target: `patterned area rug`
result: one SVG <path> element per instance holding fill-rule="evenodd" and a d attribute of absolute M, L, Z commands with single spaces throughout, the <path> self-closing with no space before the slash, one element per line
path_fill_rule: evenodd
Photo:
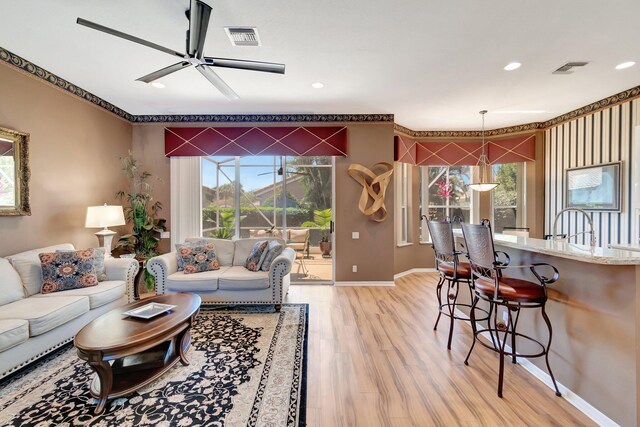
<path fill-rule="evenodd" d="M 89 394 L 89 383 L 93 373 L 87 364 L 78 358 L 73 346 L 67 346 L 0 384 L 0 425 L 25 426 L 148 426 L 305 426 L 306 398 L 306 355 L 308 308 L 306 304 L 286 304 L 280 313 L 274 313 L 272 307 L 237 307 L 226 309 L 217 309 L 203 306 L 192 331 L 192 344 L 188 354 L 191 363 L 186 367 L 179 363 L 154 382 L 126 397 L 110 401 L 105 412 L 98 416 L 92 415 L 96 401 Z"/>

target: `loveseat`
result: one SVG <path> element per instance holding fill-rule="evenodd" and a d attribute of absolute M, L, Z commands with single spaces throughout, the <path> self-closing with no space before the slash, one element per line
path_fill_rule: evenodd
<path fill-rule="evenodd" d="M 208 238 L 187 238 L 187 242 L 202 240 L 213 243 L 221 269 L 190 274 L 179 271 L 176 251 L 152 258 L 146 264 L 148 271 L 156 278 L 156 293 L 161 294 L 175 292 L 192 292 L 201 296 L 203 303 L 214 304 L 273 304 L 278 311 L 289 289 L 291 268 L 295 257 L 295 250 L 286 247 L 273 261 L 268 271 L 249 272 L 243 265 L 255 243 L 260 240 L 277 240 L 284 245 L 284 240 L 272 238 L 228 240 Z"/>
<path fill-rule="evenodd" d="M 105 260 L 107 280 L 99 282 L 96 286 L 44 294 L 40 293 L 42 282 L 42 271 L 38 254 L 46 252 L 73 251 L 74 247 L 70 244 L 61 244 L 20 253 L 0 259 L 0 379 L 8 375 L 29 363 L 71 341 L 76 333 L 90 321 L 110 310 L 133 300 L 134 279 L 138 269 L 137 261 L 130 259 L 119 259 L 109 258 Z"/>

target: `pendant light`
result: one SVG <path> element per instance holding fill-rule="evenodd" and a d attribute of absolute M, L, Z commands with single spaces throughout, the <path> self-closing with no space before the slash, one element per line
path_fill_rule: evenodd
<path fill-rule="evenodd" d="M 483 110 L 479 112 L 482 117 L 482 152 L 477 165 L 479 168 L 479 181 L 468 186 L 473 190 L 483 192 L 492 190 L 499 184 L 495 182 L 491 182 L 492 173 L 485 151 L 485 122 L 484 117 L 488 110 Z"/>

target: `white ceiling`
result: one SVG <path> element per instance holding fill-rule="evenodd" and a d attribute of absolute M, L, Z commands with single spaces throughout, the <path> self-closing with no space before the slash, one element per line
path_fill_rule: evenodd
<path fill-rule="evenodd" d="M 480 128 L 479 110 L 488 108 L 487 129 L 545 120 L 640 84 L 640 0 L 404 0 L 328 0 L 315 2 L 296 0 L 204 0 L 214 8 L 204 51 L 206 55 L 286 63 L 286 75 L 224 69 L 216 70 L 242 98 L 229 102 L 192 67 L 161 79 L 167 88 L 158 89 L 134 79 L 176 62 L 175 57 L 75 24 L 78 16 L 184 52 L 188 0 L 0 0 L 0 45 L 99 96 L 132 114 L 165 114 L 394 113 L 398 123 L 415 130 Z M 224 31 L 225 26 L 258 26 L 263 47 L 232 47 Z M 551 75 L 552 71 L 569 61 L 590 61 L 589 65 L 570 75 Z M 639 65 L 622 71 L 614 71 L 615 64 L 635 60 Z M 505 72 L 502 67 L 513 60 L 524 64 L 517 71 Z M 498 114 L 505 110 L 542 110 L 546 113 Z M 323 81 L 324 89 L 312 89 L 312 82 Z"/>

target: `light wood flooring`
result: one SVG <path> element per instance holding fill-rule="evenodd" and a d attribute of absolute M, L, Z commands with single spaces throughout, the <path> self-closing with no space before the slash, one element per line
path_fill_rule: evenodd
<path fill-rule="evenodd" d="M 457 321 L 451 352 L 446 349 L 448 318 L 441 319 L 438 331 L 432 331 L 437 314 L 435 287 L 438 276 L 434 273 L 417 273 L 398 279 L 395 287 L 343 287 L 303 285 L 290 287 L 288 302 L 309 302 L 309 319 L 307 421 L 309 427 L 350 426 L 488 426 L 515 425 L 545 426 L 594 425 L 589 419 L 518 365 L 506 364 L 504 399 L 496 396 L 498 359 L 496 354 L 477 344 L 468 367 L 463 362 L 471 342 L 471 328 Z"/>

